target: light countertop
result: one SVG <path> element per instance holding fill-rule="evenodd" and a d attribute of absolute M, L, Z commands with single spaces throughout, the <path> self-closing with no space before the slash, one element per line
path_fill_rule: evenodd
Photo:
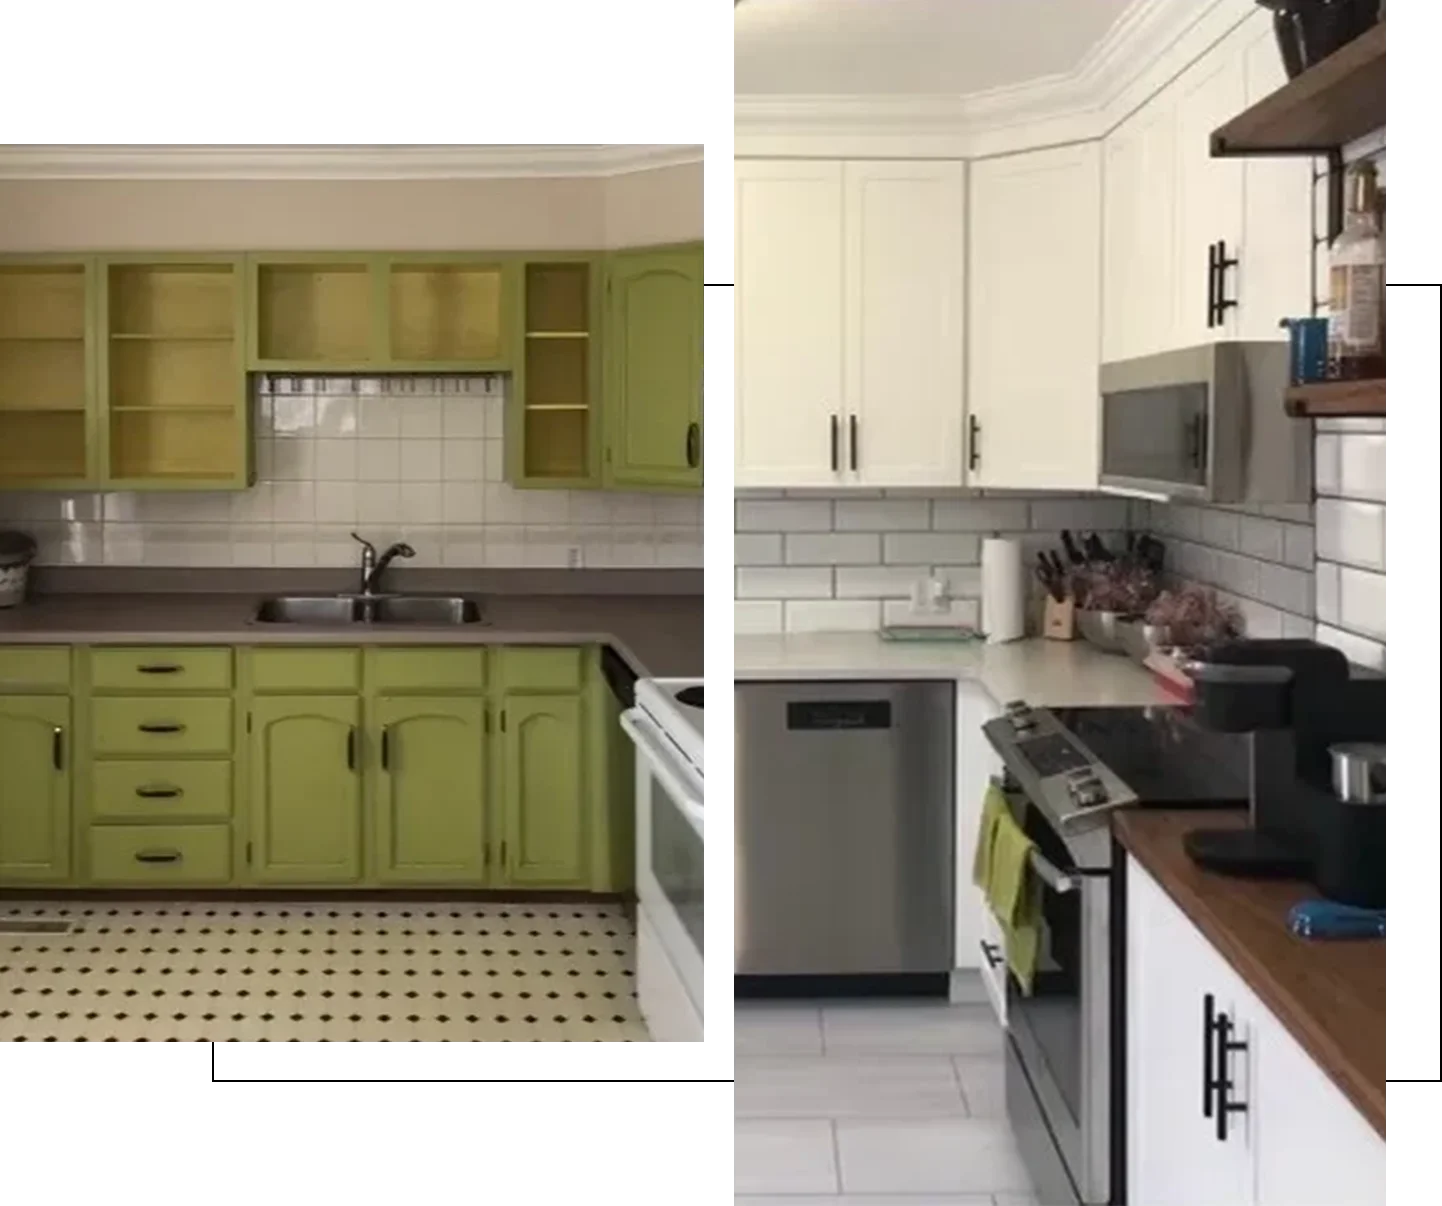
<path fill-rule="evenodd" d="M 805 680 L 947 679 L 977 682 L 999 703 L 1022 699 L 1035 706 L 1139 706 L 1177 703 L 1148 672 L 1126 656 L 1103 653 L 1081 641 L 1059 642 L 1036 638 L 1006 644 L 889 642 L 872 633 L 818 633 L 810 634 L 738 636 L 735 640 L 735 678 L 738 684 L 748 681 Z"/>

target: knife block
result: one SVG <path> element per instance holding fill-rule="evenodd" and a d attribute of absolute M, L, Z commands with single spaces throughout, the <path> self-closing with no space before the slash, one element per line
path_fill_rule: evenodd
<path fill-rule="evenodd" d="M 1058 602 L 1049 592 L 1044 599 L 1042 634 L 1047 639 L 1070 641 L 1076 639 L 1075 600 L 1070 595 Z"/>

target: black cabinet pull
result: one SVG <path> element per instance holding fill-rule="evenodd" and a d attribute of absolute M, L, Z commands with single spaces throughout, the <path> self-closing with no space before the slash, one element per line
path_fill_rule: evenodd
<path fill-rule="evenodd" d="M 1228 298 L 1226 294 L 1226 273 L 1228 269 L 1236 267 L 1239 261 L 1236 257 L 1228 258 L 1226 254 L 1226 244 L 1224 239 L 1216 243 L 1215 264 L 1215 321 L 1209 325 L 1220 326 L 1224 324 L 1226 311 L 1239 305 L 1237 300 Z"/>
<path fill-rule="evenodd" d="M 346 758 L 348 769 L 352 771 L 356 770 L 357 740 L 357 732 L 355 726 L 351 726 L 348 731 L 346 743 Z"/>
<path fill-rule="evenodd" d="M 143 863 L 171 863 L 181 861 L 182 856 L 178 850 L 157 850 L 155 851 L 140 851 L 135 854 L 135 861 Z"/>
<path fill-rule="evenodd" d="M 54 726 L 52 736 L 52 762 L 55 770 L 62 770 L 64 763 L 64 731 L 60 726 Z"/>
<path fill-rule="evenodd" d="M 838 472 L 840 468 L 839 451 L 840 430 L 839 417 L 833 413 L 830 418 L 830 460 L 832 472 Z"/>
<path fill-rule="evenodd" d="M 171 674 L 183 672 L 183 666 L 171 664 L 149 664 L 137 666 L 138 672 L 144 674 Z"/>
<path fill-rule="evenodd" d="M 381 763 L 384 770 L 390 770 L 390 726 L 383 726 L 381 736 Z"/>
<path fill-rule="evenodd" d="M 1207 314 L 1206 323 L 1208 330 L 1216 326 L 1217 302 L 1218 266 L 1218 244 L 1212 243 L 1208 245 L 1207 292 Z"/>
<path fill-rule="evenodd" d="M 853 414 L 849 418 L 849 457 L 851 470 L 855 472 L 858 468 L 858 434 L 859 426 L 857 417 Z"/>
<path fill-rule="evenodd" d="M 1000 966 L 1003 960 L 999 945 L 984 940 L 979 943 L 986 964 L 993 969 Z"/>
<path fill-rule="evenodd" d="M 979 465 L 980 452 L 979 445 L 980 423 L 974 415 L 969 417 L 968 442 L 969 455 L 968 466 L 970 470 L 976 470 Z"/>
<path fill-rule="evenodd" d="M 1215 997 L 1209 993 L 1203 997 L 1203 1117 L 1209 1119 L 1214 1116 L 1213 1096 L 1216 1088 L 1215 1072 L 1214 1040 L 1216 1029 Z"/>
<path fill-rule="evenodd" d="M 693 469 L 700 466 L 700 432 L 699 425 L 693 422 L 688 425 L 686 436 L 685 451 L 687 467 Z"/>
<path fill-rule="evenodd" d="M 176 798 L 184 794 L 181 789 L 173 787 L 138 787 L 135 791 L 136 796 L 143 799 Z"/>
<path fill-rule="evenodd" d="M 139 724 L 138 728 L 140 732 L 155 734 L 169 734 L 183 732 L 186 728 L 185 724 L 174 722 L 151 722 Z"/>
<path fill-rule="evenodd" d="M 1221 1143 L 1228 1139 L 1228 1120 L 1231 1115 L 1247 1113 L 1248 1107 L 1246 1103 L 1232 1100 L 1230 1095 L 1235 1085 L 1230 1073 L 1229 1056 L 1234 1053 L 1247 1050 L 1248 1044 L 1231 1038 L 1236 1028 L 1230 1017 L 1221 1013 L 1216 1020 L 1217 1043 L 1216 1050 L 1217 1069 L 1216 1084 L 1216 1137 Z"/>

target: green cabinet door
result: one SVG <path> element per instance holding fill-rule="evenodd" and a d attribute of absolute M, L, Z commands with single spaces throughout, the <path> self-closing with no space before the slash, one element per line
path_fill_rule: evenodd
<path fill-rule="evenodd" d="M 477 698 L 381 697 L 375 701 L 373 731 L 379 750 L 380 766 L 375 780 L 376 876 L 386 882 L 480 884 L 487 876 L 485 773 L 485 702 Z"/>
<path fill-rule="evenodd" d="M 0 884 L 64 881 L 70 868 L 70 702 L 68 698 L 0 696 Z"/>
<path fill-rule="evenodd" d="M 579 695 L 507 695 L 502 716 L 503 765 L 501 769 L 504 794 L 503 859 L 505 877 L 512 883 L 586 887 L 590 879 L 585 839 L 583 707 Z"/>
<path fill-rule="evenodd" d="M 275 697 L 258 697 L 252 703 L 249 770 L 250 779 L 251 873 L 258 881 L 314 884 L 357 881 L 362 873 L 360 832 L 362 739 L 360 729 L 360 700 L 354 697 Z"/>
<path fill-rule="evenodd" d="M 703 301 L 702 252 L 698 249 L 619 253 L 608 262 L 606 336 L 606 482 L 620 487 L 651 486 L 700 488 L 702 481 L 702 357 Z"/>

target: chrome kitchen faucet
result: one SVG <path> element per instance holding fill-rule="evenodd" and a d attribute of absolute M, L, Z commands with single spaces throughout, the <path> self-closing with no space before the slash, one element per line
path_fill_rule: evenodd
<path fill-rule="evenodd" d="M 378 555 L 375 546 L 353 531 L 351 536 L 362 545 L 361 576 L 360 592 L 362 596 L 370 596 L 376 593 L 376 588 L 382 575 L 396 557 L 412 559 L 416 554 L 415 549 L 406 542 L 396 542 Z"/>

